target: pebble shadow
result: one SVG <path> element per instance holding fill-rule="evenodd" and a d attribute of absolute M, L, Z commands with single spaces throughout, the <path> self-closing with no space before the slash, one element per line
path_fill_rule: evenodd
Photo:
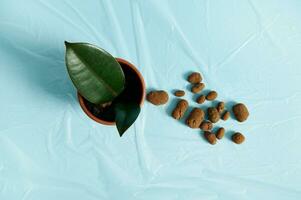
<path fill-rule="evenodd" d="M 193 102 L 196 103 L 197 103 L 197 100 L 201 94 L 202 93 L 196 93 L 198 94 L 193 94 L 192 99 Z"/>
<path fill-rule="evenodd" d="M 213 107 L 217 107 L 218 103 L 222 101 L 216 100 L 210 101 L 213 103 L 211 103 Z"/>
<path fill-rule="evenodd" d="M 186 92 L 185 90 L 185 92 L 189 93 L 193 93 L 191 91 L 191 88 L 194 86 L 192 84 L 187 84 L 185 87 Z"/>
<path fill-rule="evenodd" d="M 185 72 L 182 77 L 184 80 L 188 80 L 188 76 L 192 73 L 195 72 L 191 70 L 186 72 Z"/>
<path fill-rule="evenodd" d="M 153 87 L 150 87 L 146 89 L 146 94 L 147 94 L 152 91 L 157 90 L 157 89 Z"/>
<path fill-rule="evenodd" d="M 205 137 L 204 134 L 204 130 L 203 132 L 200 128 L 199 130 L 199 135 L 201 139 L 202 137 L 203 142 L 208 143 L 208 142 Z"/>
<path fill-rule="evenodd" d="M 170 92 L 172 96 L 176 96 L 174 95 L 176 91 L 181 90 L 179 89 L 174 89 L 170 90 Z"/>
<path fill-rule="evenodd" d="M 236 132 L 232 130 L 229 130 L 225 132 L 225 138 L 230 139 L 228 140 L 232 141 L 231 136 L 232 138 L 232 135 Z"/>
<path fill-rule="evenodd" d="M 215 122 L 214 126 L 211 131 L 212 133 L 216 133 L 219 128 L 221 128 L 221 126 L 216 125 L 216 124 Z"/>
<path fill-rule="evenodd" d="M 238 103 L 234 101 L 228 101 L 230 102 L 225 102 L 225 109 L 230 112 L 230 117 L 233 119 L 235 119 L 234 115 L 232 111 L 232 107 L 236 104 Z"/>
<path fill-rule="evenodd" d="M 171 117 L 173 116 L 171 116 L 172 112 L 176 106 L 178 102 L 180 99 L 181 98 L 171 98 L 170 101 L 169 101 L 167 106 L 166 107 L 166 114 Z"/>

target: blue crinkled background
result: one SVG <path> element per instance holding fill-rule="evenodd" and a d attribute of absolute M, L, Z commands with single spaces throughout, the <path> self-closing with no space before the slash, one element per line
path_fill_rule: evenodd
<path fill-rule="evenodd" d="M 301 106 L 301 0 L 192 0 L 188 1 L 146 0 L 1 0 L 0 5 L 0 183 L 0 199 L 7 200 L 93 200 L 142 200 L 214 200 L 252 200 L 256 199 L 291 200 L 301 199 L 301 143 L 300 130 Z M 154 88 L 167 90 L 171 97 L 169 103 L 159 108 L 146 102 L 136 122 L 121 139 L 115 128 L 100 125 L 89 119 L 82 111 L 77 101 L 76 92 L 67 74 L 64 62 L 64 40 L 89 42 L 102 47 L 117 57 L 125 58 L 137 66 L 143 75 L 148 89 Z M 233 119 L 217 124 L 227 129 L 226 137 L 213 147 L 203 140 L 200 130 L 193 130 L 169 117 L 176 98 L 171 93 L 173 89 L 186 89 L 188 84 L 184 77 L 191 71 L 200 71 L 203 75 L 206 88 L 218 91 L 220 100 L 226 101 L 229 105 L 235 102 L 244 102 L 249 108 L 251 115 L 246 123 L 237 123 Z M 235 145 L 229 138 L 233 130 L 245 133 L 246 141 L 241 145 Z M 193 96 L 189 91 L 185 97 L 192 107 L 198 105 L 192 101 Z"/>

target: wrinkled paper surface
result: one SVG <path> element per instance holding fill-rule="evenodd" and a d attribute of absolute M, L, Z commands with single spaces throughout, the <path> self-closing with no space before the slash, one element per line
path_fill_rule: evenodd
<path fill-rule="evenodd" d="M 25 1 L 1 0 L 0 5 L 0 167 L 0 199 L 7 200 L 84 200 L 154 200 L 214 200 L 252 200 L 256 199 L 291 200 L 301 199 L 301 141 L 300 132 L 301 108 L 301 11 L 301 0 L 280 1 L 274 0 L 193 0 L 187 1 L 147 0 L 29 0 Z M 169 92 L 170 100 L 168 104 L 158 107 L 146 102 L 138 119 L 121 139 L 116 128 L 97 124 L 85 115 L 78 103 L 75 90 L 67 74 L 64 62 L 64 40 L 72 42 L 82 41 L 96 44 L 116 56 L 132 62 L 143 75 L 148 89 L 163 89 Z M 186 90 L 190 88 L 185 78 L 190 71 L 201 71 L 207 91 L 213 89 L 219 93 L 218 99 L 227 102 L 228 109 L 236 102 L 244 102 L 250 110 L 250 118 L 244 123 L 238 123 L 232 119 L 225 122 L 219 122 L 216 127 L 223 126 L 227 131 L 225 137 L 214 146 L 209 145 L 203 138 L 200 130 L 189 128 L 182 123 L 173 119 L 169 116 L 177 100 L 172 94 L 173 89 L 184 89 L 191 108 L 197 106 L 194 100 L 196 96 Z M 229 139 L 234 130 L 244 133 L 246 140 L 242 145 L 236 145 Z M 208 102 L 202 108 L 212 105 Z"/>

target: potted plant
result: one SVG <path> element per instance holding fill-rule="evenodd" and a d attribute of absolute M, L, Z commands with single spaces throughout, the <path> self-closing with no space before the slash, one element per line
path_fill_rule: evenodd
<path fill-rule="evenodd" d="M 74 85 L 77 89 L 79 102 L 82 109 L 90 118 L 99 123 L 106 125 L 116 125 L 120 136 L 134 123 L 140 112 L 140 108 L 143 103 L 145 95 L 145 84 L 142 76 L 135 66 L 125 60 L 119 58 L 115 58 L 104 50 L 94 45 L 86 43 L 73 43 L 65 42 L 66 50 L 65 59 L 68 73 Z"/>

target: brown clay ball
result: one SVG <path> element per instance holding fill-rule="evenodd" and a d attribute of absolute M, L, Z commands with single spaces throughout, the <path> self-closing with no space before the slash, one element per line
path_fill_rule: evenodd
<path fill-rule="evenodd" d="M 195 84 L 194 86 L 192 86 L 191 90 L 193 93 L 197 93 L 203 90 L 205 86 L 205 84 L 203 83 L 199 83 Z"/>
<path fill-rule="evenodd" d="M 232 141 L 237 144 L 239 144 L 243 143 L 245 139 L 244 135 L 238 132 L 236 132 L 236 133 L 232 135 Z"/>
<path fill-rule="evenodd" d="M 178 91 L 175 91 L 174 95 L 178 97 L 183 97 L 185 95 L 185 91 L 181 90 L 176 90 Z"/>
<path fill-rule="evenodd" d="M 204 131 L 209 131 L 213 128 L 213 124 L 209 121 L 203 121 L 200 126 L 200 129 Z"/>
<path fill-rule="evenodd" d="M 216 144 L 217 140 L 215 134 L 214 134 L 209 131 L 205 131 L 204 134 L 204 136 L 209 143 L 213 145 Z"/>
<path fill-rule="evenodd" d="M 193 72 L 193 73 L 189 75 L 188 80 L 189 82 L 193 84 L 200 83 L 202 80 L 201 74 L 197 72 Z"/>
<path fill-rule="evenodd" d="M 178 103 L 175 109 L 174 109 L 172 113 L 172 117 L 178 120 L 179 119 L 181 119 L 184 115 L 188 107 L 188 102 L 186 100 L 182 99 L 178 102 Z"/>
<path fill-rule="evenodd" d="M 162 105 L 166 103 L 167 103 L 167 102 L 169 98 L 168 93 L 162 90 L 157 90 L 159 91 L 152 91 L 148 93 L 146 99 L 150 102 L 155 105 Z"/>
<path fill-rule="evenodd" d="M 225 129 L 222 127 L 218 129 L 216 133 L 217 140 L 218 139 L 222 139 L 223 138 L 225 133 Z"/>
<path fill-rule="evenodd" d="M 225 111 L 223 115 L 222 116 L 222 120 L 226 121 L 227 120 L 228 120 L 230 116 L 230 112 L 229 111 Z"/>
<path fill-rule="evenodd" d="M 199 108 L 194 108 L 191 112 L 189 116 L 186 121 L 187 125 L 191 128 L 199 128 L 201 123 L 204 119 L 204 115 L 205 115 L 203 110 Z"/>
<path fill-rule="evenodd" d="M 209 107 L 207 111 L 208 113 L 208 119 L 213 123 L 215 123 L 219 121 L 220 117 L 220 116 L 216 108 L 214 107 Z"/>
<path fill-rule="evenodd" d="M 201 95 L 196 99 L 198 100 L 196 100 L 198 104 L 203 104 L 205 101 L 206 100 L 205 95 Z"/>
<path fill-rule="evenodd" d="M 247 119 L 249 115 L 248 109 L 247 108 L 244 104 L 240 103 L 239 103 L 235 105 L 234 105 L 232 109 L 235 117 L 238 120 L 236 121 L 242 122 L 246 120 L 247 120 Z"/>
<path fill-rule="evenodd" d="M 218 95 L 216 91 L 211 91 L 207 94 L 206 99 L 209 101 L 211 101 L 216 99 Z"/>
<path fill-rule="evenodd" d="M 220 114 L 222 113 L 225 107 L 225 103 L 223 102 L 219 102 L 217 106 L 217 109 Z"/>

